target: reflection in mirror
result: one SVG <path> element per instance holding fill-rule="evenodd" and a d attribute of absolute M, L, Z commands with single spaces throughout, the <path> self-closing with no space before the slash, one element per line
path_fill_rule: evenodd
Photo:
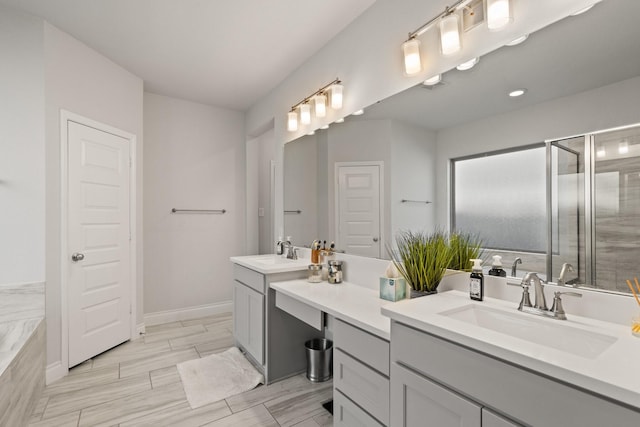
<path fill-rule="evenodd" d="M 308 194 L 314 194 L 316 222 L 293 215 L 285 215 L 285 230 L 298 245 L 309 245 L 311 239 L 339 240 L 336 207 L 336 162 L 381 162 L 383 166 L 381 182 L 380 243 L 391 242 L 398 229 L 432 230 L 436 227 L 448 227 L 448 194 L 440 190 L 448 187 L 445 164 L 449 159 L 533 144 L 567 135 L 576 135 L 633 123 L 639 118 L 637 103 L 628 101 L 640 84 L 640 26 L 635 22 L 640 13 L 640 1 L 609 0 L 578 16 L 566 18 L 533 34 L 521 45 L 503 47 L 482 57 L 479 63 L 469 71 L 452 70 L 444 74 L 442 83 L 429 87 L 418 85 L 367 108 L 363 116 L 346 118 L 344 122 L 285 145 L 285 209 L 308 211 L 306 207 L 292 199 L 292 186 L 307 179 L 299 170 L 294 174 L 291 167 L 302 167 L 306 175 L 315 166 L 315 187 L 304 187 Z M 567 280 L 577 279 L 576 283 L 593 283 L 599 288 L 614 289 L 627 278 L 639 274 L 621 268 L 618 262 L 626 258 L 617 248 L 627 248 L 628 242 L 612 243 L 605 247 L 602 241 L 617 242 L 610 233 L 599 237 L 598 231 L 605 231 L 611 222 L 625 222 L 623 205 L 633 207 L 636 188 L 632 169 L 608 170 L 606 161 L 599 162 L 594 152 L 594 168 L 599 172 L 593 186 L 618 188 L 592 213 L 579 204 L 591 203 L 591 195 L 579 180 L 587 166 L 583 144 L 566 141 L 555 144 L 557 180 L 551 215 L 554 239 L 551 243 L 551 280 L 557 280 L 563 263 L 575 264 L 575 272 L 567 276 Z M 313 160 L 293 154 L 297 143 L 312 138 L 316 146 Z M 586 257 L 611 252 L 604 265 L 593 263 L 593 271 L 587 271 Z M 618 150 L 621 141 L 603 142 L 606 155 Z M 511 98 L 505 94 L 516 88 L 527 88 L 523 97 Z M 518 271 L 546 270 L 522 263 Z M 403 199 L 432 201 L 428 204 L 400 203 Z M 591 229 L 594 251 L 584 243 Z M 503 262 L 507 271 L 514 259 L 505 257 Z M 505 173 L 498 190 L 511 176 Z M 572 224 L 567 234 L 558 234 Z M 619 217 L 613 216 L 617 202 Z M 618 175 L 617 187 L 612 173 Z"/>

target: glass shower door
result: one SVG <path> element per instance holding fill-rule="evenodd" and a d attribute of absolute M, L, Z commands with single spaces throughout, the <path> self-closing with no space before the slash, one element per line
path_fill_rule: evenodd
<path fill-rule="evenodd" d="M 625 280 L 640 277 L 640 126 L 605 132 L 593 135 L 594 167 L 592 193 L 593 206 L 592 210 L 593 260 L 592 284 L 596 287 L 625 292 L 629 292 Z"/>
<path fill-rule="evenodd" d="M 550 281 L 557 282 L 564 263 L 570 263 L 574 270 L 565 274 L 564 281 L 568 284 L 580 284 L 585 283 L 586 272 L 585 253 L 585 153 L 585 137 L 576 137 L 552 142 L 549 151 L 549 179 L 548 184 L 550 188 L 549 219 L 549 226 L 551 234 L 548 251 L 548 269 L 550 276 Z"/>

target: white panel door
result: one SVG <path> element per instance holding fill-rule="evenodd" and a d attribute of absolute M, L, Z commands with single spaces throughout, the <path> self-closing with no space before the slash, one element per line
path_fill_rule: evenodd
<path fill-rule="evenodd" d="M 381 165 L 364 165 L 362 166 L 338 166 L 337 174 L 338 178 L 337 213 L 338 237 L 337 241 L 338 249 L 343 249 L 350 254 L 379 258 L 381 245 L 380 239 L 381 187 L 380 179 L 381 175 Z"/>
<path fill-rule="evenodd" d="M 130 280 L 130 245 L 129 182 L 130 165 L 128 140 L 93 128 L 68 121 L 68 272 L 69 368 L 123 342 L 130 339 L 131 291 L 133 285 Z"/>

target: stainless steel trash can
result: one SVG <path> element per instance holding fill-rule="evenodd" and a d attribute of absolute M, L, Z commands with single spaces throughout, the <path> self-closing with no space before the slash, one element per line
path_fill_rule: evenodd
<path fill-rule="evenodd" d="M 313 382 L 322 382 L 331 379 L 332 375 L 332 350 L 333 344 L 330 340 L 322 338 L 317 338 L 305 342 L 307 365 L 307 371 L 306 375 L 309 380 Z"/>

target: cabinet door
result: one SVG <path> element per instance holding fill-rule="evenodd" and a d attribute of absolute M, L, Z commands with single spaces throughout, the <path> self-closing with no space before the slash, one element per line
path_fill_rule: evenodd
<path fill-rule="evenodd" d="M 483 407 L 482 412 L 482 427 L 516 427 L 520 426 L 520 425 L 501 416 Z"/>
<path fill-rule="evenodd" d="M 236 281 L 234 285 L 234 335 L 237 342 L 260 364 L 264 364 L 264 295 L 259 293 Z"/>
<path fill-rule="evenodd" d="M 437 427 L 481 427 L 481 406 L 393 362 L 391 368 L 391 426 L 406 427 L 430 426 Z"/>
<path fill-rule="evenodd" d="M 384 426 L 355 404 L 348 399 L 338 390 L 334 390 L 334 399 L 333 406 L 334 410 L 333 415 L 333 422 L 334 427 L 380 427 Z"/>

